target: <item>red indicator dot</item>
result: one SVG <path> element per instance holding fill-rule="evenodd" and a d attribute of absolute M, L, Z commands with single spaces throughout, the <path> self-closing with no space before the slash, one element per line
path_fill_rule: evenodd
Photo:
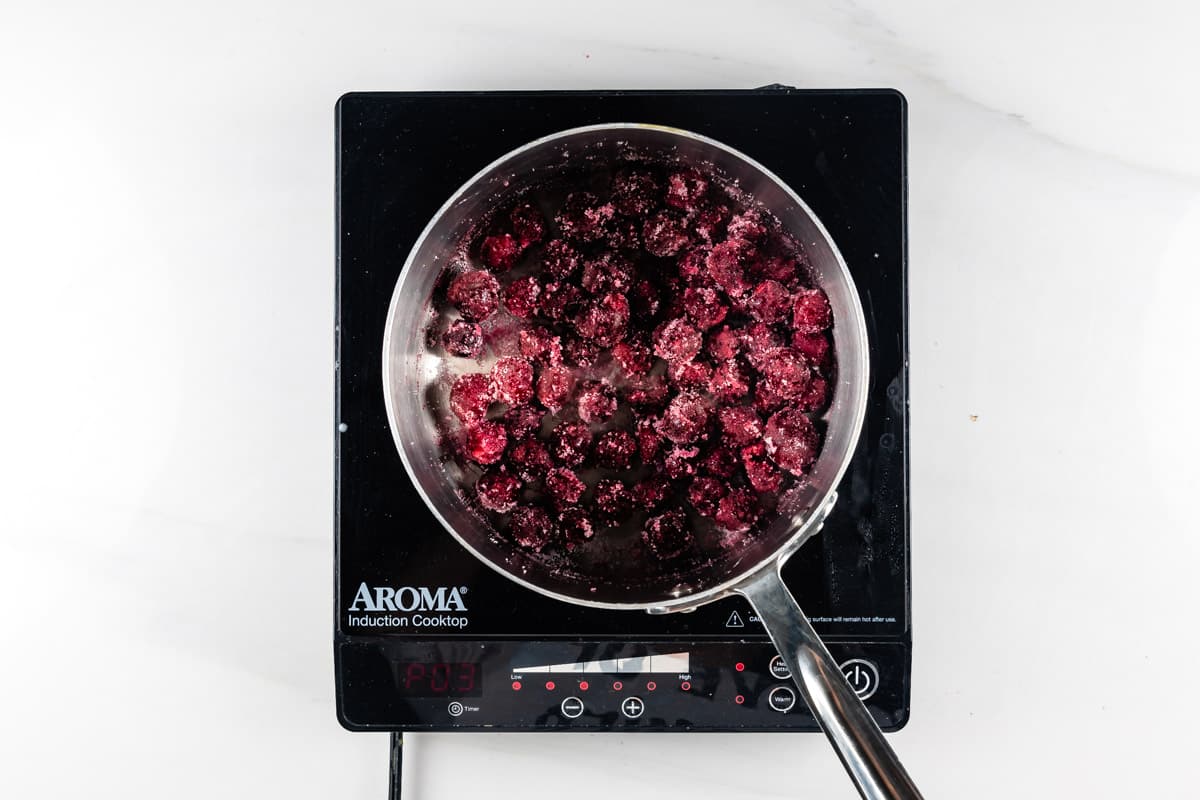
<path fill-rule="evenodd" d="M 589 687 L 589 681 L 580 681 L 579 686 L 580 690 L 586 691 Z"/>
<path fill-rule="evenodd" d="M 735 703 L 739 705 L 743 704 L 745 700 L 744 696 L 743 696 L 739 694 L 733 699 L 735 699 Z"/>
<path fill-rule="evenodd" d="M 737 662 L 735 665 L 735 670 L 738 672 L 743 672 L 745 669 L 745 664 L 742 662 Z"/>
<path fill-rule="evenodd" d="M 620 681 L 613 681 L 612 687 L 614 691 L 619 691 L 623 689 L 623 683 Z"/>
<path fill-rule="evenodd" d="M 652 691 L 656 690 L 657 686 L 656 682 L 652 681 L 649 681 L 646 686 L 648 691 Z"/>
<path fill-rule="evenodd" d="M 522 685 L 520 681 L 512 681 L 512 689 L 515 691 L 519 691 Z"/>
<path fill-rule="evenodd" d="M 552 681 L 547 681 L 544 687 L 548 690 L 554 690 L 555 688 L 555 683 Z"/>
<path fill-rule="evenodd" d="M 684 691 L 690 691 L 691 687 L 691 683 L 687 681 L 683 681 L 680 688 Z"/>

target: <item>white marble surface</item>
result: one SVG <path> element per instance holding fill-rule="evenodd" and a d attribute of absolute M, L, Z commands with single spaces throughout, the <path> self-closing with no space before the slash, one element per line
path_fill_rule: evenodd
<path fill-rule="evenodd" d="M 0 462 L 0 605 L 6 642 L 0 666 L 0 796 L 18 798 L 384 797 L 387 737 L 344 733 L 334 719 L 330 635 L 333 222 L 332 105 L 344 90 L 609 87 L 896 86 L 910 99 L 915 675 L 912 722 L 893 742 L 931 797 L 1194 797 L 1197 570 L 1196 298 L 1200 292 L 1200 51 L 1193 42 L 1200 18 L 1194 3 L 916 2 L 697 3 L 671 10 L 644 2 L 540 9 L 527 3 L 356 3 L 327 8 L 295 3 L 7 3 L 0 14 L 0 205 L 3 456 Z M 413 736 L 408 755 L 407 797 L 650 798 L 853 797 L 819 736 Z"/>

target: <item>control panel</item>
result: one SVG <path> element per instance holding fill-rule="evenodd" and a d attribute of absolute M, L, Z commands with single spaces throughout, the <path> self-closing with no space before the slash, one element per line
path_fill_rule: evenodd
<path fill-rule="evenodd" d="M 535 642 L 488 641 L 402 642 L 362 639 L 339 643 L 336 662 L 340 675 L 339 713 L 344 725 L 352 730 L 722 730 L 819 730 L 784 661 L 768 641 L 672 643 L 656 642 Z M 829 649 L 850 683 L 883 729 L 894 730 L 906 724 L 908 713 L 908 644 L 901 642 L 828 642 Z"/>

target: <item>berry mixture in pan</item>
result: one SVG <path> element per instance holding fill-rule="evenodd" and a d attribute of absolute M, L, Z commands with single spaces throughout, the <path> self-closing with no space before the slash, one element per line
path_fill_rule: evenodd
<path fill-rule="evenodd" d="M 429 342 L 445 356 L 449 408 L 453 416 L 442 441 L 468 483 L 463 489 L 501 535 L 532 551 L 577 554 L 608 536 L 626 535 L 639 556 L 669 563 L 704 557 L 704 541 L 733 547 L 767 522 L 783 497 L 812 467 L 821 449 L 820 415 L 828 405 L 833 384 L 832 315 L 826 294 L 810 280 L 801 250 L 772 217 L 729 191 L 716 177 L 694 168 L 633 162 L 581 177 L 578 187 L 536 189 L 492 219 L 461 250 L 467 257 L 447 270 L 433 305 L 436 315 Z"/>

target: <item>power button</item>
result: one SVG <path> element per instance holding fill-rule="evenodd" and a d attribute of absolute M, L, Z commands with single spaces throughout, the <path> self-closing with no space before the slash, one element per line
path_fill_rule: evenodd
<path fill-rule="evenodd" d="M 864 659 L 851 659 L 841 664 L 840 669 L 850 685 L 860 699 L 864 700 L 872 696 L 878 689 L 880 680 L 878 669 L 875 664 Z"/>

